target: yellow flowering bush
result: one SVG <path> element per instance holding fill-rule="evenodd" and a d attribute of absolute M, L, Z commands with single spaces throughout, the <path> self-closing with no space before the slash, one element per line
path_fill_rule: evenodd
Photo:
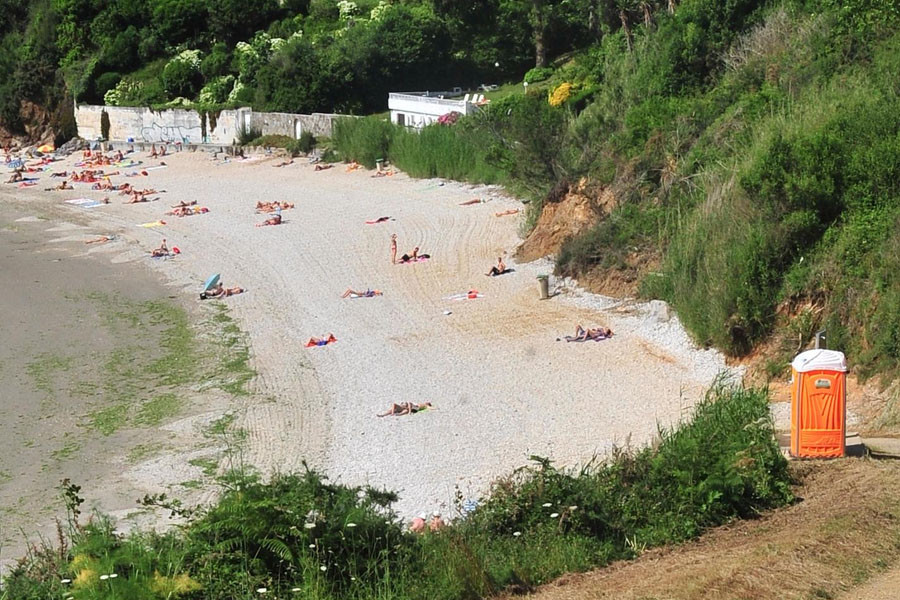
<path fill-rule="evenodd" d="M 554 107 L 558 107 L 567 101 L 571 95 L 573 84 L 566 82 L 561 84 L 550 93 L 549 100 L 549 104 Z"/>

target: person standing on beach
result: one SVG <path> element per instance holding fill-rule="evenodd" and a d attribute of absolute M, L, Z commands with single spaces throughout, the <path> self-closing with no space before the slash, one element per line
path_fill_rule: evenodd
<path fill-rule="evenodd" d="M 391 260 L 392 264 L 396 264 L 397 244 L 397 234 L 395 233 L 391 235 Z"/>

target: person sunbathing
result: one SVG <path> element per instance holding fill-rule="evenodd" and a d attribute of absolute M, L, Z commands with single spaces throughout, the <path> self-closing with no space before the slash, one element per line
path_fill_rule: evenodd
<path fill-rule="evenodd" d="M 91 240 L 87 240 L 83 243 L 87 244 L 104 243 L 114 240 L 116 236 L 100 236 Z"/>
<path fill-rule="evenodd" d="M 385 171 L 379 171 L 372 175 L 371 177 L 376 178 L 392 176 L 396 173 L 392 170 L 387 170 Z"/>
<path fill-rule="evenodd" d="M 67 178 L 68 176 L 68 172 L 66 171 L 62 171 L 64 172 L 57 172 L 51 173 L 50 177 L 53 178 L 59 178 L 57 177 Z"/>
<path fill-rule="evenodd" d="M 257 211 L 262 212 L 269 213 L 287 209 L 293 209 L 295 204 L 277 201 L 273 202 L 264 202 L 258 201 L 256 207 Z"/>
<path fill-rule="evenodd" d="M 264 222 L 256 224 L 256 227 L 260 227 L 274 225 L 279 225 L 283 223 L 281 214 L 274 214 L 273 216 L 265 220 Z"/>
<path fill-rule="evenodd" d="M 151 250 L 151 256 L 155 258 L 160 257 L 169 256 L 170 252 L 168 248 L 166 243 L 166 239 L 163 239 L 161 244 L 158 248 Z"/>
<path fill-rule="evenodd" d="M 167 212 L 166 214 L 181 217 L 191 216 L 199 214 L 204 214 L 210 211 L 209 209 L 204 207 L 194 207 L 189 206 L 185 207 L 180 207 Z"/>
<path fill-rule="evenodd" d="M 157 151 L 155 144 L 151 144 L 151 152 L 149 156 L 152 158 L 155 158 L 159 156 L 159 154 Z"/>
<path fill-rule="evenodd" d="M 227 297 L 242 293 L 246 290 L 237 286 L 230 288 L 225 288 L 220 281 L 217 285 L 210 290 L 200 294 L 201 299 Z"/>
<path fill-rule="evenodd" d="M 22 172 L 18 170 L 16 170 L 5 183 L 16 183 L 24 181 L 24 176 Z"/>
<path fill-rule="evenodd" d="M 426 259 L 430 258 L 430 254 L 419 254 L 419 247 L 415 247 L 411 254 L 403 254 L 398 262 L 403 263 L 415 262 L 422 259 Z"/>
<path fill-rule="evenodd" d="M 611 329 L 602 327 L 585 329 L 580 324 L 576 324 L 575 336 L 566 336 L 565 338 L 567 342 L 580 342 L 590 340 L 598 341 L 612 337 L 613 334 Z"/>
<path fill-rule="evenodd" d="M 172 208 L 186 208 L 190 206 L 194 206 L 198 203 L 197 202 L 196 200 L 193 200 L 189 202 L 184 201 L 180 201 L 177 205 L 173 205 Z"/>
<path fill-rule="evenodd" d="M 404 402 L 399 404 L 393 402 L 391 409 L 384 413 L 378 414 L 377 417 L 394 416 L 400 416 L 410 414 L 414 414 L 432 407 L 431 401 L 419 404 L 408 402 Z"/>
<path fill-rule="evenodd" d="M 135 191 L 133 187 L 130 183 L 125 183 L 120 186 L 119 193 L 121 195 L 128 195 L 134 192 Z"/>
<path fill-rule="evenodd" d="M 486 201 L 486 200 L 479 198 L 476 198 L 469 200 L 458 204 L 461 206 L 466 206 L 479 204 L 487 202 Z"/>
<path fill-rule="evenodd" d="M 356 161 L 352 161 L 347 165 L 346 170 L 348 173 L 362 168 L 362 165 Z"/>
<path fill-rule="evenodd" d="M 383 216 L 373 220 L 367 221 L 364 223 L 369 224 L 377 224 L 385 222 L 391 220 L 391 217 L 387 216 Z"/>
<path fill-rule="evenodd" d="M 500 217 L 509 215 L 513 215 L 519 213 L 519 209 L 511 209 L 504 211 L 495 213 L 495 217 Z"/>
<path fill-rule="evenodd" d="M 320 171 L 327 170 L 333 168 L 333 164 L 316 164 L 314 168 L 315 171 Z"/>
<path fill-rule="evenodd" d="M 121 162 L 124 160 L 124 156 L 120 149 L 115 155 L 115 162 Z"/>
<path fill-rule="evenodd" d="M 148 202 L 148 198 L 142 193 L 132 189 L 131 195 L 131 199 L 125 203 L 130 204 Z"/>
<path fill-rule="evenodd" d="M 492 267 L 490 271 L 485 274 L 488 276 L 498 276 L 507 273 L 507 267 L 503 261 L 502 257 L 498 257 L 498 264 Z"/>
<path fill-rule="evenodd" d="M 60 184 L 55 187 L 51 188 L 45 188 L 45 191 L 53 191 L 72 190 L 74 189 L 68 182 L 67 180 L 63 180 Z"/>
<path fill-rule="evenodd" d="M 330 343 L 336 342 L 337 340 L 331 332 L 327 337 L 324 336 L 320 338 L 318 337 L 311 337 L 306 345 L 307 347 L 320 346 L 324 346 Z"/>
<path fill-rule="evenodd" d="M 292 160 L 282 162 L 273 166 L 277 168 L 284 167 L 290 165 L 294 163 L 294 159 L 290 159 Z"/>
<path fill-rule="evenodd" d="M 348 289 L 340 296 L 343 298 L 352 297 L 356 298 L 361 297 L 365 297 L 367 298 L 384 295 L 382 294 L 384 293 L 378 290 L 368 289 L 364 292 L 355 291 L 350 288 L 346 288 Z"/>

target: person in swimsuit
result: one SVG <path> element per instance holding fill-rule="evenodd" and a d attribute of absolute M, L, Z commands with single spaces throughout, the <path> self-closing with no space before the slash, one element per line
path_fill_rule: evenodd
<path fill-rule="evenodd" d="M 309 347 L 314 346 L 324 346 L 329 343 L 337 341 L 334 335 L 330 333 L 327 337 L 318 338 L 316 337 L 311 337 L 306 345 Z"/>
<path fill-rule="evenodd" d="M 495 217 L 500 217 L 504 216 L 517 214 L 519 211 L 519 209 L 510 209 L 508 210 L 495 213 Z"/>
<path fill-rule="evenodd" d="M 411 254 L 404 254 L 400 259 L 400 263 L 404 263 L 417 261 L 419 257 L 418 252 L 420 247 L 415 247 Z"/>
<path fill-rule="evenodd" d="M 432 403 L 428 402 L 422 403 L 420 404 L 408 402 L 404 402 L 399 404 L 394 403 L 389 411 L 377 415 L 378 417 L 391 416 L 389 415 L 398 416 L 412 414 L 425 410 L 432 407 Z"/>
<path fill-rule="evenodd" d="M 278 225 L 282 224 L 282 217 L 280 213 L 276 213 L 271 217 L 265 220 L 264 222 L 256 224 L 256 227 L 260 227 L 274 225 Z"/>
<path fill-rule="evenodd" d="M 492 267 L 490 271 L 485 275 L 492 276 L 496 276 L 504 274 L 506 272 L 507 268 L 503 261 L 502 257 L 498 257 L 498 263 L 496 266 Z"/>
<path fill-rule="evenodd" d="M 364 292 L 355 291 L 350 288 L 346 288 L 348 289 L 342 294 L 341 298 L 354 297 L 364 297 L 368 298 L 383 295 L 383 291 L 368 289 Z"/>
<path fill-rule="evenodd" d="M 397 246 L 397 234 L 394 232 L 391 236 L 391 243 L 390 247 L 391 253 L 391 260 L 392 264 L 396 264 Z"/>
<path fill-rule="evenodd" d="M 151 256 L 155 258 L 160 257 L 168 256 L 170 254 L 166 243 L 166 239 L 163 239 L 160 247 L 156 248 L 151 251 Z"/>
<path fill-rule="evenodd" d="M 321 171 L 333 168 L 333 164 L 316 164 L 314 168 L 315 171 Z"/>
<path fill-rule="evenodd" d="M 575 336 L 566 336 L 566 342 L 577 342 L 591 340 L 600 340 L 608 338 L 613 336 L 611 329 L 601 327 L 584 329 L 579 323 L 576 326 Z"/>

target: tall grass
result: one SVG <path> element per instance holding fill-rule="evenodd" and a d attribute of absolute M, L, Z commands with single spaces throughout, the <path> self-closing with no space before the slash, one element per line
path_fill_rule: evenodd
<path fill-rule="evenodd" d="M 345 160 L 354 160 L 370 168 L 376 167 L 376 159 L 388 160 L 401 170 L 414 177 L 423 178 L 438 177 L 476 183 L 503 183 L 507 179 L 503 170 L 489 162 L 485 135 L 464 122 L 449 126 L 435 124 L 426 127 L 419 132 L 409 130 L 378 118 L 342 119 L 335 124 L 333 136 L 334 147 Z"/>
<path fill-rule="evenodd" d="M 405 531 L 390 507 L 397 496 L 385 491 L 334 484 L 315 472 L 274 476 L 268 484 L 245 472 L 233 472 L 222 478 L 223 494 L 216 505 L 189 515 L 186 527 L 163 536 L 151 533 L 117 535 L 106 518 L 96 518 L 86 525 L 78 525 L 79 497 L 67 493 L 70 529 L 55 548 L 47 545 L 30 553 L 6 578 L 0 600 L 33 600 L 70 595 L 76 600 L 183 598 L 208 600 L 260 598 L 259 588 L 280 597 L 422 600 L 458 600 L 488 596 L 509 589 L 524 591 L 560 575 L 639 555 L 645 548 L 689 539 L 714 526 L 782 505 L 792 500 L 786 463 L 775 442 L 765 390 L 716 385 L 696 407 L 692 418 L 672 428 L 661 428 L 656 446 L 613 451 L 612 456 L 577 469 L 557 469 L 549 460 L 534 457 L 534 464 L 497 481 L 474 512 L 441 531 L 420 536 Z M 154 501 L 172 507 L 162 496 Z M 113 572 L 115 579 L 99 579 Z"/>

